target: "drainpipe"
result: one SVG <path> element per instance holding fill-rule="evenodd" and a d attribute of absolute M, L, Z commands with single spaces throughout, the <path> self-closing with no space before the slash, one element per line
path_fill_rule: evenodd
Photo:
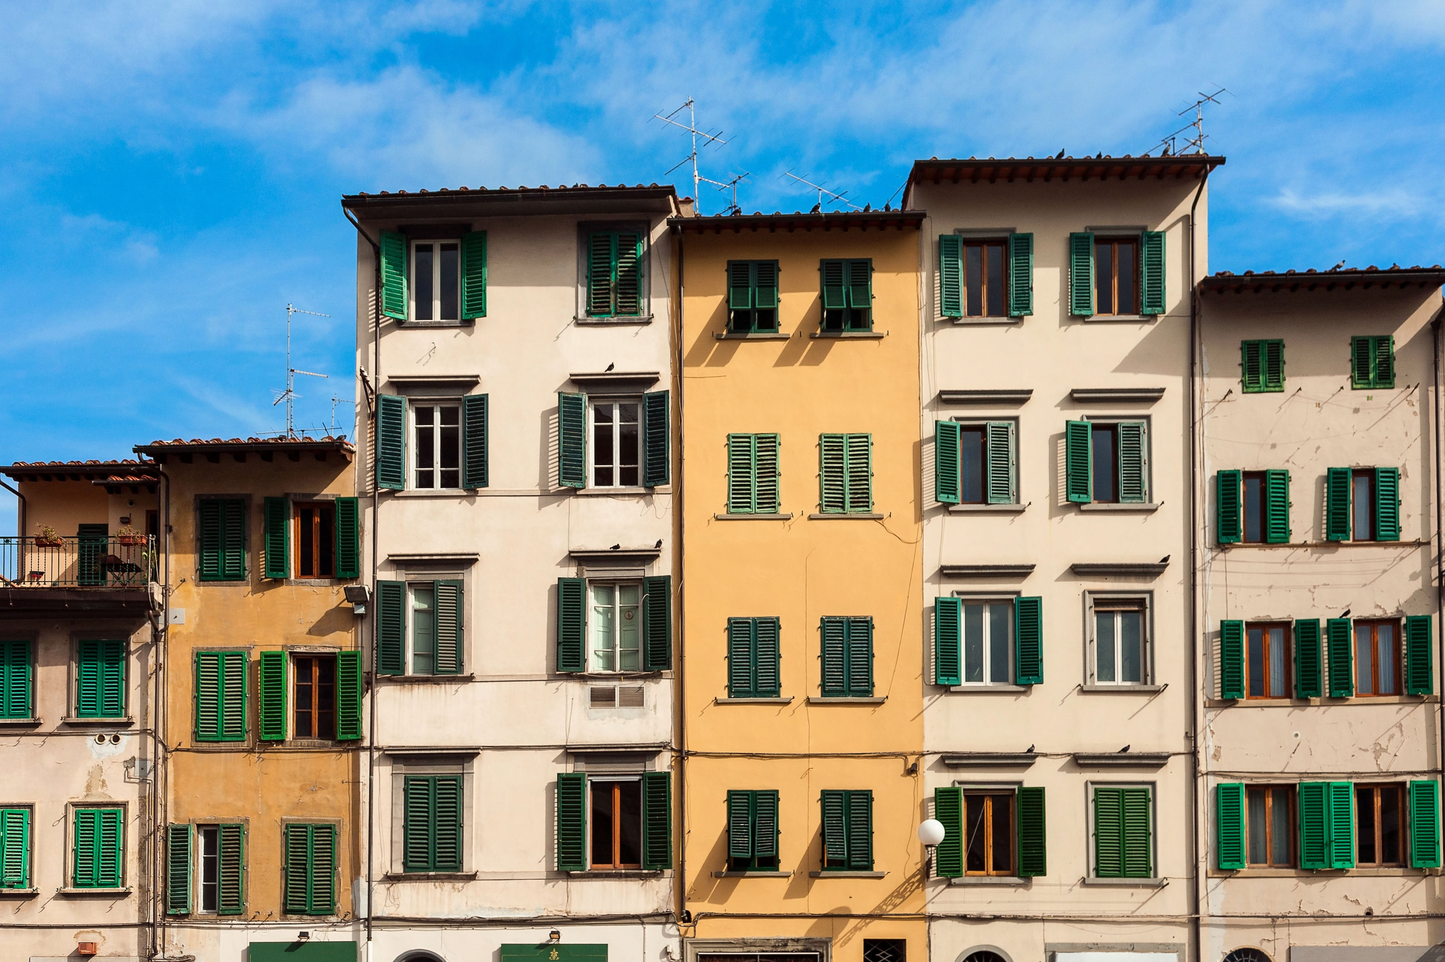
<path fill-rule="evenodd" d="M 1191 579 L 1189 609 L 1191 648 L 1188 689 L 1190 693 L 1191 749 L 1194 770 L 1189 779 L 1189 795 L 1192 829 L 1192 863 L 1190 877 L 1192 908 L 1190 915 L 1190 937 L 1193 962 L 1202 962 L 1202 909 L 1200 874 L 1201 840 L 1201 820 L 1199 816 L 1199 782 L 1201 775 L 1199 744 L 1200 727 L 1199 716 L 1198 668 L 1201 655 L 1198 626 L 1199 556 L 1199 432 L 1202 384 L 1202 377 L 1198 376 L 1199 296 L 1195 274 L 1197 264 L 1195 232 L 1197 207 L 1211 171 L 1206 167 L 1190 208 L 1189 223 L 1190 346 L 1189 351 L 1190 373 L 1190 481 L 1189 542 Z"/>
<path fill-rule="evenodd" d="M 1434 475 L 1435 495 L 1435 530 L 1434 534 L 1436 557 L 1435 579 L 1437 588 L 1437 624 L 1441 626 L 1441 655 L 1437 662 L 1437 670 L 1445 671 L 1445 585 L 1442 581 L 1442 551 L 1445 547 L 1442 543 L 1442 535 L 1441 424 L 1441 328 L 1445 312 L 1438 309 L 1432 324 L 1433 345 L 1434 409 L 1432 413 L 1435 453 Z M 1442 675 L 1441 700 L 1438 709 L 1437 743 L 1439 743 L 1441 774 L 1445 777 L 1445 742 L 1441 742 L 1441 733 L 1445 733 L 1445 675 Z"/>
<path fill-rule="evenodd" d="M 678 431 L 677 482 L 674 487 L 674 509 L 676 513 L 678 538 L 674 548 L 678 573 L 677 667 L 674 677 L 674 695 L 677 704 L 678 766 L 677 873 L 677 910 L 674 916 L 678 923 L 680 962 L 686 959 L 686 940 L 680 919 L 686 908 L 686 790 L 686 735 L 684 655 L 685 625 L 685 580 L 683 576 L 685 515 L 684 511 L 685 485 L 683 481 L 683 416 L 685 380 L 683 376 L 683 299 L 685 292 L 683 233 L 680 228 L 675 228 L 676 271 L 678 296 L 677 307 L 676 370 L 678 405 Z"/>
<path fill-rule="evenodd" d="M 168 771 L 169 751 L 167 736 L 168 705 L 166 679 L 171 574 L 170 527 L 169 517 L 171 482 L 165 471 L 157 466 L 161 492 L 158 502 L 160 513 L 160 542 L 163 546 L 164 563 L 161 588 L 162 604 L 159 630 L 152 621 L 155 658 L 153 744 L 155 751 L 152 768 L 152 927 L 152 959 L 164 957 L 165 915 L 163 909 L 164 889 L 153 881 L 161 878 L 165 818 L 168 810 L 163 794 L 163 769 Z"/>

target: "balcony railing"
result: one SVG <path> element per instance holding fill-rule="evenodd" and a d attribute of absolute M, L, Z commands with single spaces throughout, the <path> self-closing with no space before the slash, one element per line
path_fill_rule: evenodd
<path fill-rule="evenodd" d="M 99 587 L 144 586 L 153 580 L 157 569 L 155 538 L 148 536 L 125 537 L 112 535 L 107 537 L 87 537 L 71 536 L 46 539 L 30 536 L 0 538 L 0 588 Z"/>

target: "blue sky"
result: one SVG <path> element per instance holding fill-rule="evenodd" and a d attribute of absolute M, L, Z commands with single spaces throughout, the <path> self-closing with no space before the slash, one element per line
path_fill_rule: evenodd
<path fill-rule="evenodd" d="M 293 364 L 333 378 L 300 383 L 299 426 L 326 424 L 333 394 L 351 400 L 355 236 L 338 209 L 342 192 L 449 187 L 659 181 L 687 152 L 685 135 L 650 118 L 695 97 L 701 125 L 721 130 L 730 143 L 703 153 L 704 173 L 719 180 L 749 170 L 739 196 L 744 209 L 808 209 L 816 198 L 781 175 L 788 169 L 879 207 L 894 195 L 914 157 L 1142 153 L 1184 122 L 1175 113 L 1216 84 L 1230 90 L 1206 116 L 1209 148 L 1230 160 L 1211 180 L 1211 269 L 1232 271 L 1445 261 L 1442 185 L 1445 5 L 1438 2 L 1031 2 L 1020 0 L 922 4 L 488 3 L 434 0 L 395 4 L 249 0 L 24 4 L 10 0 L 0 113 L 0 300 L 10 305 L 1 351 L 9 392 L 0 414 L 0 459 L 123 457 L 134 443 L 158 438 L 243 435 L 282 427 L 271 393 L 283 386 L 285 304 L 334 315 L 296 321 Z M 704 187 L 703 210 L 717 212 L 724 199 Z M 337 405 L 337 420 L 350 427 L 351 406 Z M 671 175 L 690 194 L 689 173 Z"/>

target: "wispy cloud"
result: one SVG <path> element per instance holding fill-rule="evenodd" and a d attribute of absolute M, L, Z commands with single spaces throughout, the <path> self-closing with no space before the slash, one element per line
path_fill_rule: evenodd
<path fill-rule="evenodd" d="M 1355 194 L 1337 193 L 1322 193 L 1303 195 L 1285 187 L 1270 202 L 1277 208 L 1306 217 L 1321 217 L 1359 213 L 1378 215 L 1436 217 L 1439 208 L 1435 203 L 1428 204 L 1404 191 L 1396 190 Z"/>

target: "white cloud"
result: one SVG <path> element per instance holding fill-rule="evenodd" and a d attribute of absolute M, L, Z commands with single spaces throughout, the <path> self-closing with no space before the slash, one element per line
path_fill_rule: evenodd
<path fill-rule="evenodd" d="M 1289 188 L 1284 188 L 1270 202 L 1278 208 L 1307 217 L 1317 217 L 1341 214 L 1390 214 L 1407 217 L 1412 214 L 1435 216 L 1436 205 L 1427 203 L 1402 190 L 1394 190 L 1353 194 L 1337 192 L 1302 195 Z"/>

